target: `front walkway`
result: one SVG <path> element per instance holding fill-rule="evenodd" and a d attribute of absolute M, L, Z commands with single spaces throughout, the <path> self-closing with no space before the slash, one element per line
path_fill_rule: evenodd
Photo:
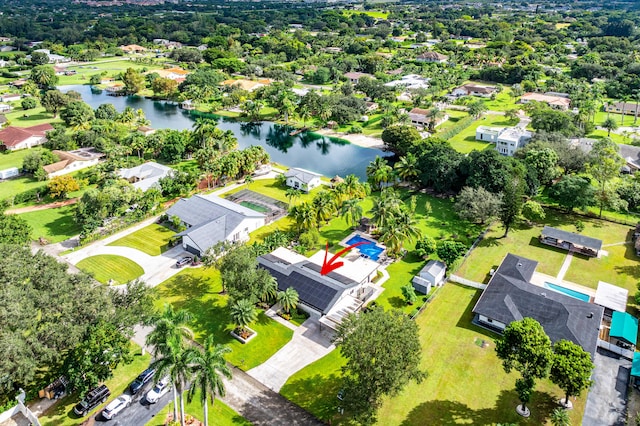
<path fill-rule="evenodd" d="M 328 338 L 322 335 L 317 317 L 312 316 L 296 329 L 291 340 L 275 354 L 262 364 L 246 372 L 251 376 L 272 390 L 278 392 L 288 379 L 292 375 L 313 362 L 325 356 L 335 348 Z"/>

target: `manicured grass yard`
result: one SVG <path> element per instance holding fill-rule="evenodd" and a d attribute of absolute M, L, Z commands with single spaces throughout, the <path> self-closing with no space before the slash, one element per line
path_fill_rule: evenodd
<path fill-rule="evenodd" d="M 43 237 L 51 243 L 60 242 L 80 233 L 81 229 L 74 219 L 74 212 L 75 206 L 70 205 L 62 207 L 36 211 L 20 214 L 20 216 L 28 222 L 33 229 L 32 238 L 37 240 L 38 238 Z"/>
<path fill-rule="evenodd" d="M 547 380 L 539 381 L 529 406 L 532 412 L 531 418 L 525 422 L 514 410 L 519 401 L 514 390 L 517 373 L 505 374 L 501 363 L 495 354 L 495 334 L 473 325 L 471 310 L 480 294 L 478 290 L 447 283 L 429 306 L 416 320 L 420 330 L 420 339 L 423 351 L 421 368 L 429 374 L 421 384 L 411 383 L 396 397 L 387 399 L 378 412 L 378 424 L 411 426 L 417 425 L 482 424 L 509 423 L 538 425 L 548 423 L 550 413 L 556 406 L 555 401 L 561 397 L 561 391 Z M 340 368 L 344 362 L 337 350 L 292 376 L 280 391 L 284 396 L 331 424 L 342 423 L 337 412 L 338 401 L 336 395 L 340 387 Z M 586 398 L 586 393 L 574 402 L 574 409 L 569 412 L 572 424 L 580 424 Z M 490 344 L 483 349 L 480 344 L 483 339 Z"/>
<path fill-rule="evenodd" d="M 477 120 L 468 127 L 453 137 L 448 140 L 452 147 L 458 151 L 465 154 L 475 150 L 484 150 L 494 145 L 495 144 L 475 140 L 476 130 L 479 126 L 498 127 L 506 127 L 515 125 L 518 121 L 509 120 L 501 115 L 485 115 L 478 120 Z"/>
<path fill-rule="evenodd" d="M 14 102 L 13 105 L 14 109 L 10 112 L 6 114 L 6 118 L 10 122 L 12 126 L 21 127 L 28 127 L 45 123 L 61 123 L 62 121 L 58 115 L 55 119 L 51 113 L 45 111 L 43 107 L 39 106 L 35 108 L 27 110 L 23 110 L 19 102 Z"/>
<path fill-rule="evenodd" d="M 110 280 L 114 280 L 114 284 L 123 284 L 136 279 L 144 274 L 144 270 L 135 262 L 125 257 L 116 255 L 96 255 L 84 259 L 76 264 L 78 268 L 92 275 L 98 281 L 106 285 Z"/>
<path fill-rule="evenodd" d="M 195 334 L 196 340 L 202 341 L 207 335 L 214 335 L 216 343 L 227 345 L 233 350 L 227 356 L 227 360 L 242 369 L 247 370 L 261 364 L 269 358 L 292 338 L 292 330 L 267 317 L 261 310 L 257 319 L 250 327 L 259 334 L 247 344 L 243 344 L 233 338 L 230 333 L 234 327 L 231 323 L 226 295 L 221 295 L 222 285 L 219 271 L 214 269 L 196 268 L 188 268 L 158 286 L 159 296 L 158 307 L 165 303 L 170 303 L 177 309 L 185 309 L 191 313 L 193 317 L 191 326 Z"/>
<path fill-rule="evenodd" d="M 26 155 L 32 152 L 41 150 L 37 148 L 31 149 L 26 149 L 14 151 L 6 151 L 0 152 L 0 171 L 8 168 L 15 167 L 22 168 L 23 160 Z"/>
<path fill-rule="evenodd" d="M 26 175 L 10 179 L 0 182 L 0 197 L 3 199 L 7 199 L 11 198 L 17 194 L 36 188 L 46 188 L 47 183 L 36 179 L 29 175 Z"/>
<path fill-rule="evenodd" d="M 112 246 L 121 246 L 134 248 L 152 256 L 158 256 L 169 248 L 169 241 L 176 233 L 164 225 L 152 224 L 126 236 L 107 245 Z"/>
<path fill-rule="evenodd" d="M 209 424 L 220 426 L 249 426 L 252 424 L 219 399 L 215 400 L 213 405 L 208 398 L 208 412 Z M 197 391 L 190 404 L 185 397 L 185 416 L 190 415 L 199 420 L 204 421 L 203 409 L 200 400 L 200 395 Z M 173 402 L 169 402 L 154 418 L 145 425 L 150 426 L 164 426 L 164 421 L 169 413 L 173 413 Z"/>
<path fill-rule="evenodd" d="M 105 382 L 111 393 L 111 397 L 109 401 L 99 406 L 92 413 L 98 412 L 113 399 L 122 394 L 139 373 L 146 369 L 151 361 L 150 354 L 140 355 L 140 347 L 131 342 L 131 350 L 134 355 L 132 363 L 118 366 L 114 371 L 113 377 Z M 79 402 L 79 396 L 75 393 L 62 399 L 42 416 L 39 419 L 43 426 L 66 426 L 77 425 L 81 423 L 83 419 L 79 418 L 73 411 L 73 407 Z"/>
<path fill-rule="evenodd" d="M 288 204 L 289 200 L 285 197 L 285 191 L 289 188 L 283 185 L 279 185 L 275 179 L 256 179 L 255 181 L 249 184 L 249 186 L 245 185 L 240 186 L 226 193 L 225 196 L 247 189 L 283 202 Z M 316 188 L 308 194 L 302 192 L 300 197 L 296 200 L 292 200 L 293 204 L 298 204 L 305 201 L 311 200 L 316 192 L 321 189 Z"/>

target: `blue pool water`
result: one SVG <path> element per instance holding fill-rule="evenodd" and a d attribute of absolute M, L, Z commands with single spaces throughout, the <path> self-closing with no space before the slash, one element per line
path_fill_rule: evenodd
<path fill-rule="evenodd" d="M 586 294 L 567 288 L 551 283 L 545 282 L 544 287 L 564 294 L 577 299 L 581 300 L 585 302 L 590 302 L 590 296 Z"/>
<path fill-rule="evenodd" d="M 377 246 L 375 242 L 367 239 L 359 235 L 355 235 L 346 242 L 347 246 L 349 246 L 361 242 L 365 242 L 369 244 L 363 244 L 357 247 L 360 253 L 368 256 L 372 260 L 377 261 L 380 255 L 384 250 L 384 248 Z"/>

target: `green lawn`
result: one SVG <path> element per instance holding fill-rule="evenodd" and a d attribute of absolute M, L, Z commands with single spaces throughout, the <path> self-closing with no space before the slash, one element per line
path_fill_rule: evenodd
<path fill-rule="evenodd" d="M 613 141 L 620 144 L 620 143 L 625 144 L 629 144 L 633 141 L 631 139 L 619 134 L 614 133 L 610 133 L 606 130 L 597 129 L 590 133 L 587 137 L 595 139 L 600 139 L 609 138 Z"/>
<path fill-rule="evenodd" d="M 176 233 L 164 225 L 152 224 L 148 226 L 108 244 L 110 246 L 121 246 L 133 248 L 141 251 L 152 256 L 157 256 L 169 249 L 169 241 Z"/>
<path fill-rule="evenodd" d="M 18 101 L 16 102 L 12 111 L 5 115 L 11 126 L 22 127 L 27 127 L 47 123 L 63 123 L 59 116 L 54 119 L 52 114 L 45 111 L 43 107 L 39 106 L 33 109 L 27 110 L 23 110 Z"/>
<path fill-rule="evenodd" d="M 245 189 L 247 189 L 283 202 L 288 204 L 289 200 L 285 197 L 285 192 L 289 188 L 283 185 L 279 185 L 275 179 L 257 179 L 248 185 L 243 185 L 224 194 L 225 197 Z M 294 205 L 302 202 L 311 200 L 315 193 L 320 190 L 316 188 L 309 193 L 310 194 L 301 193 L 301 195 L 297 200 L 293 200 Z"/>
<path fill-rule="evenodd" d="M 518 120 L 507 120 L 504 116 L 487 114 L 474 122 L 468 127 L 453 137 L 448 140 L 452 147 L 458 151 L 465 154 L 470 152 L 473 150 L 483 150 L 493 146 L 494 144 L 481 141 L 476 141 L 476 130 L 479 126 L 498 127 L 506 127 L 516 125 Z"/>
<path fill-rule="evenodd" d="M 486 98 L 477 98 L 483 100 L 488 109 L 492 111 L 505 111 L 516 108 L 520 110 L 521 106 L 515 102 L 519 99 L 511 96 L 511 88 L 505 88 L 499 93 L 497 95 L 494 100 Z M 485 84 L 481 82 L 480 84 Z"/>
<path fill-rule="evenodd" d="M 151 358 L 148 353 L 142 356 L 140 354 L 140 347 L 131 342 L 131 349 L 134 356 L 132 363 L 125 365 L 121 365 L 114 370 L 113 377 L 105 382 L 111 393 L 111 400 L 122 394 L 139 373 L 146 369 L 150 363 Z M 81 424 L 82 420 L 73 411 L 73 407 L 78 403 L 79 399 L 78 394 L 72 394 L 65 397 L 59 401 L 39 418 L 42 426 L 68 426 Z M 92 413 L 99 412 L 109 401 L 96 408 Z"/>
<path fill-rule="evenodd" d="M 378 412 L 378 424 L 410 426 L 417 425 L 484 424 L 508 423 L 538 425 L 548 423 L 550 413 L 556 406 L 555 401 L 561 397 L 561 391 L 547 380 L 539 381 L 530 404 L 532 416 L 529 420 L 523 420 L 515 411 L 518 400 L 514 390 L 517 373 L 506 375 L 495 353 L 495 334 L 473 325 L 471 310 L 480 294 L 478 290 L 447 283 L 429 306 L 416 320 L 420 330 L 420 339 L 423 351 L 421 368 L 429 374 L 421 384 L 410 383 L 395 397 L 386 399 Z M 292 376 L 281 390 L 281 394 L 331 424 L 345 424 L 337 413 L 338 402 L 336 395 L 340 387 L 340 368 L 344 362 L 337 350 Z M 585 395 L 574 402 L 574 409 L 569 412 L 572 424 L 580 424 L 584 409 Z M 481 348 L 482 339 L 490 344 L 487 348 Z"/>
<path fill-rule="evenodd" d="M 26 149 L 15 151 L 6 151 L 0 152 L 0 171 L 8 168 L 15 167 L 22 168 L 23 162 L 24 157 L 28 154 L 34 151 L 41 151 L 38 148 Z"/>
<path fill-rule="evenodd" d="M 47 182 L 39 181 L 31 176 L 26 175 L 16 178 L 10 179 L 0 183 L 1 194 L 2 199 L 10 199 L 17 194 L 30 190 L 37 188 L 46 188 Z"/>
<path fill-rule="evenodd" d="M 158 306 L 164 303 L 171 303 L 175 308 L 188 310 L 193 316 L 192 328 L 195 334 L 196 340 L 201 341 L 208 335 L 214 335 L 217 343 L 227 345 L 233 350 L 227 356 L 227 360 L 242 369 L 247 370 L 261 364 L 269 358 L 290 340 L 293 334 L 292 330 L 269 318 L 261 311 L 256 321 L 249 326 L 259 334 L 247 344 L 243 344 L 233 338 L 230 334 L 233 328 L 227 306 L 227 295 L 221 295 L 222 285 L 219 271 L 214 269 L 196 268 L 188 268 L 158 286 L 159 296 Z"/>
<path fill-rule="evenodd" d="M 468 115 L 468 113 L 464 111 L 455 110 L 451 109 L 444 110 L 449 117 L 449 119 L 437 127 L 437 132 L 442 133 L 452 127 L 456 125 L 460 120 Z"/>
<path fill-rule="evenodd" d="M 33 229 L 32 238 L 36 240 L 42 236 L 51 243 L 56 243 L 67 239 L 80 233 L 81 229 L 74 219 L 75 206 L 70 205 L 62 207 L 36 211 L 20 214 L 20 217 L 26 220 Z"/>
<path fill-rule="evenodd" d="M 602 125 L 608 117 L 614 119 L 618 127 L 629 126 L 629 127 L 634 126 L 640 125 L 640 112 L 639 115 L 639 119 L 635 120 L 634 114 L 625 114 L 625 115 L 613 113 L 608 113 L 602 110 L 596 113 L 594 119 L 594 124 L 598 125 Z M 635 104 L 630 102 L 627 104 Z"/>
<path fill-rule="evenodd" d="M 136 279 L 144 274 L 144 270 L 135 262 L 125 257 L 116 255 L 96 255 L 84 259 L 77 263 L 78 268 L 90 274 L 99 282 L 106 284 L 112 279 L 114 284 L 123 284 Z"/>
<path fill-rule="evenodd" d="M 68 70 L 75 70 L 77 74 L 69 76 L 60 76 L 59 81 L 59 85 L 77 85 L 88 84 L 89 80 L 91 76 L 105 72 L 105 77 L 114 77 L 118 74 L 124 72 L 128 68 L 132 68 L 139 71 L 145 70 L 162 69 L 162 63 L 158 62 L 151 64 L 144 64 L 117 58 L 110 58 L 105 60 L 83 65 L 76 65 L 67 67 Z"/>
<path fill-rule="evenodd" d="M 217 426 L 249 426 L 252 424 L 237 413 L 231 408 L 219 399 L 215 400 L 213 405 L 209 398 L 208 403 L 208 415 L 210 424 Z M 190 415 L 201 421 L 204 419 L 203 410 L 200 400 L 200 395 L 197 391 L 190 403 L 185 399 L 185 416 Z M 169 402 L 154 418 L 145 425 L 150 426 L 164 426 L 167 415 L 173 411 L 173 402 Z"/>

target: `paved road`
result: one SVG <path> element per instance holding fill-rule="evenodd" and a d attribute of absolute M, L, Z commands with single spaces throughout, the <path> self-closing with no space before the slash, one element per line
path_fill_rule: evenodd
<path fill-rule="evenodd" d="M 173 404 L 173 393 L 170 392 L 165 395 L 155 404 L 149 404 L 145 399 L 146 392 L 153 387 L 153 383 L 149 383 L 145 388 L 134 396 L 131 406 L 125 409 L 116 416 L 113 420 L 109 421 L 102 418 L 100 412 L 95 414 L 95 424 L 108 424 L 111 426 L 141 426 L 145 425 L 150 421 L 168 404 Z M 163 424 L 164 419 L 158 419 L 157 425 Z"/>

